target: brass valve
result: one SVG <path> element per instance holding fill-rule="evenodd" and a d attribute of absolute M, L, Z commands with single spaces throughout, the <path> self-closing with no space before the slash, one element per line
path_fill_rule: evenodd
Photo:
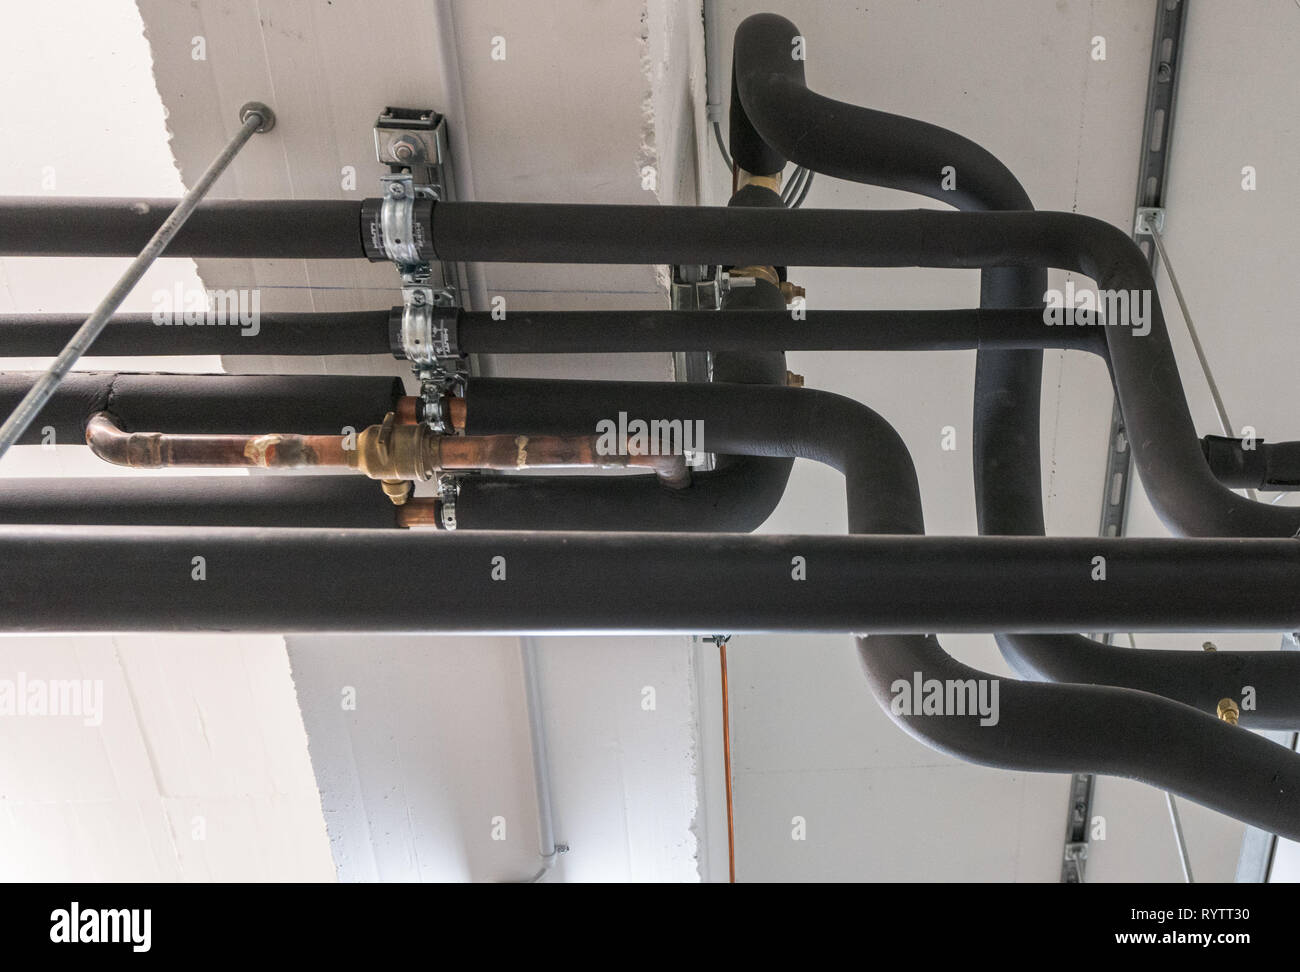
<path fill-rule="evenodd" d="M 390 412 L 380 425 L 368 427 L 357 434 L 356 449 L 348 454 L 349 464 L 371 478 L 388 482 L 429 481 L 437 475 L 437 436 L 425 424 L 398 424 L 395 413 Z M 392 498 L 394 494 L 385 484 L 385 492 Z"/>

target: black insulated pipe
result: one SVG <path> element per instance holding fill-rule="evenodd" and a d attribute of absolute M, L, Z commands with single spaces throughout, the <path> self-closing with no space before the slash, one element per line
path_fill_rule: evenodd
<path fill-rule="evenodd" d="M 130 526 L 384 528 L 397 528 L 396 508 L 375 481 L 359 477 L 337 475 L 143 476 L 128 477 L 0 479 L 0 524 L 90 524 Z"/>
<path fill-rule="evenodd" d="M 1021 633 L 997 636 L 1004 655 L 1021 676 L 1043 681 L 1114 685 L 1141 690 L 1178 701 L 1204 712 L 1214 712 L 1219 701 L 1226 697 L 1239 702 L 1249 693 L 1254 697 L 1254 708 L 1241 707 L 1240 724 L 1248 729 L 1295 730 L 1300 728 L 1300 653 L 1288 651 L 1202 651 L 1198 645 L 1195 650 L 1176 651 L 1115 646 L 1079 635 Z"/>
<path fill-rule="evenodd" d="M 739 144 L 749 146 L 755 162 L 791 161 L 823 175 L 920 194 L 966 211 L 1033 210 L 1031 199 L 1009 168 L 979 144 L 936 125 L 831 99 L 806 88 L 803 60 L 791 56 L 801 32 L 789 19 L 773 14 L 756 14 L 745 19 L 736 30 L 733 63 L 732 131 Z M 974 466 L 976 505 L 982 534 L 1043 534 L 1039 436 L 1042 357 L 1038 349 L 982 349 L 977 356 L 974 401 Z M 1031 306 L 1041 301 L 1047 285 L 1046 267 L 985 268 L 981 278 L 981 308 Z"/>
<path fill-rule="evenodd" d="M 18 444 L 84 445 L 86 422 L 95 412 L 108 411 L 129 431 L 256 434 L 271 431 L 338 435 L 345 426 L 360 429 L 381 422 L 404 392 L 398 378 L 343 376 L 273 376 L 144 374 L 79 372 L 68 375 L 20 440 Z M 38 377 L 29 373 L 0 373 L 0 414 L 9 414 Z"/>
<path fill-rule="evenodd" d="M 366 258 L 361 233 L 361 202 L 326 200 L 204 200 L 164 251 L 163 256 L 210 258 Z M 0 256 L 73 256 L 94 257 L 136 256 L 176 206 L 176 200 L 81 197 L 0 197 Z"/>
<path fill-rule="evenodd" d="M 639 263 L 711 263 L 760 258 L 771 265 L 978 268 L 989 267 L 1058 267 L 1094 278 L 1100 289 L 1136 293 L 1148 312 L 1145 322 L 1105 324 L 1109 358 L 1136 461 L 1155 511 L 1175 532 L 1205 536 L 1294 536 L 1300 527 L 1300 510 L 1270 506 L 1239 497 L 1217 482 L 1206 463 L 1188 408 L 1154 283 L 1142 252 L 1127 234 L 1103 221 L 1071 213 L 717 209 L 708 208 L 477 203 L 439 203 L 434 208 L 434 236 L 439 257 L 446 260 L 612 264 Z"/>
<path fill-rule="evenodd" d="M 714 470 L 693 471 L 687 488 L 669 488 L 651 476 L 462 476 L 456 501 L 457 529 L 582 530 L 628 531 L 662 529 L 689 532 L 750 532 L 759 528 L 781 501 L 790 473 L 793 459 L 758 448 L 704 449 L 717 453 Z M 540 402 L 534 397 L 513 394 L 485 379 L 471 379 L 466 390 L 467 433 L 485 433 L 488 428 L 503 434 L 546 434 L 545 419 L 539 422 Z M 595 396 L 595 388 L 567 384 L 565 409 L 570 414 L 551 423 L 553 434 L 594 435 L 601 418 L 616 420 L 620 412 L 659 407 L 645 396 L 642 382 L 631 386 L 604 383 L 625 393 L 621 405 Z M 744 341 L 712 356 L 712 381 L 747 386 L 781 386 L 787 381 L 784 349 L 759 349 Z M 789 322 L 782 293 L 768 281 L 758 279 L 753 286 L 728 290 L 721 312 L 706 312 L 705 316 L 747 324 L 752 315 L 777 314 Z M 733 196 L 732 206 L 780 206 L 779 198 L 769 190 L 752 187 Z M 641 416 L 647 420 L 660 416 L 652 410 Z M 687 387 L 681 382 L 667 388 Z"/>
<path fill-rule="evenodd" d="M 607 311 L 513 311 L 503 320 L 494 319 L 492 312 L 461 311 L 457 316 L 457 344 L 463 353 L 627 353 L 663 351 L 942 350 L 1065 348 L 1105 353 L 1103 334 L 1096 326 L 1046 327 L 1041 307 L 1000 310 L 974 309 L 890 310 L 808 310 L 795 328 L 788 310 L 750 310 L 723 315 L 711 311 L 675 310 Z M 90 355 L 132 356 L 222 354 L 328 355 L 390 353 L 392 310 L 343 312 L 261 312 L 255 327 L 231 323 L 158 324 L 150 313 L 115 315 L 91 349 Z M 0 357 L 55 356 L 80 326 L 86 314 L 0 314 Z"/>
<path fill-rule="evenodd" d="M 794 322 L 788 310 L 758 310 L 721 314 L 711 311 L 511 311 L 504 320 L 494 320 L 490 312 L 463 312 L 458 318 L 458 343 L 465 353 L 571 353 L 644 351 L 813 350 L 860 350 L 864 351 L 1068 348 L 1105 354 L 1105 342 L 1099 326 L 1046 327 L 1041 307 L 1010 309 L 854 310 L 806 310 L 804 319 Z"/>
<path fill-rule="evenodd" d="M 1300 490 L 1300 442 L 1267 443 L 1262 439 L 1250 440 L 1206 434 L 1201 441 L 1202 450 L 1212 472 L 1221 483 L 1231 488 L 1249 488 L 1273 491 L 1287 491 Z"/>
<path fill-rule="evenodd" d="M 813 170 L 847 179 L 916 192 L 968 209 L 1033 209 L 1028 196 L 1009 169 L 979 145 L 937 126 L 827 99 L 805 88 L 803 64 L 788 55 L 798 28 L 784 18 L 763 13 L 746 19 L 737 31 L 731 126 L 743 142 L 771 142 L 773 158 L 791 160 Z M 997 639 L 1004 655 L 1022 675 L 1059 681 L 1100 682 L 1151 690 L 1208 710 L 1225 694 L 1239 695 L 1242 686 L 1268 683 L 1269 705 L 1244 715 L 1248 725 L 1293 728 L 1300 723 L 1300 685 L 1281 676 L 1291 665 L 1276 652 L 1169 654 L 1128 651 L 1076 635 L 1038 637 L 1006 633 Z M 981 350 L 977 358 L 975 405 L 976 500 L 981 533 L 1042 536 L 1044 529 L 1039 463 L 1041 356 Z M 1208 436 L 1202 442 L 1211 471 L 1222 486 L 1289 489 L 1300 483 L 1300 443 L 1247 451 L 1241 441 Z M 1046 273 L 1013 277 L 996 270 L 983 276 L 981 302 L 984 307 L 1033 299 L 1046 288 Z M 941 189 L 937 175 L 949 165 L 956 176 L 953 190 Z"/>
<path fill-rule="evenodd" d="M 87 354 L 93 356 L 222 355 L 270 355 L 387 354 L 389 310 L 350 312 L 260 312 L 244 321 L 233 312 L 227 320 L 199 313 L 187 323 L 179 310 L 174 317 L 144 313 L 115 314 Z M 0 357 L 56 356 L 84 322 L 88 314 L 0 314 Z"/>
<path fill-rule="evenodd" d="M 177 631 L 528 633 L 580 632 L 891 633 L 1094 630 L 1110 623 L 1135 631 L 1287 630 L 1300 628 L 1300 545 L 1289 539 L 1198 539 L 773 535 L 509 531 L 361 530 L 56 526 L 0 526 L 0 632 Z M 1089 577 L 1095 555 L 1123 568 L 1102 585 Z M 190 559 L 200 553 L 208 558 L 207 582 L 192 581 Z M 809 564 L 808 583 L 793 582 L 790 559 L 799 555 Z M 493 557 L 505 557 L 507 581 L 493 581 Z M 1180 564 L 1176 588 L 1169 583 L 1169 563 Z M 431 595 L 431 570 L 436 571 L 436 597 Z"/>

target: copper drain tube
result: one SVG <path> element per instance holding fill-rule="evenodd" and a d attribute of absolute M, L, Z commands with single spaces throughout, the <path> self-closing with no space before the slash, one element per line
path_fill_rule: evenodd
<path fill-rule="evenodd" d="M 85 442 L 96 456 L 112 464 L 137 468 L 194 467 L 216 468 L 253 467 L 274 469 L 329 468 L 355 471 L 382 482 L 386 493 L 398 506 L 408 503 L 412 483 L 433 481 L 443 472 L 572 469 L 644 468 L 653 471 L 662 485 L 680 489 L 690 484 L 689 472 L 683 455 L 631 454 L 626 447 L 611 455 L 602 451 L 599 436 L 506 435 L 446 435 L 417 422 L 408 397 L 378 425 L 372 425 L 352 435 L 244 434 L 200 434 L 124 431 L 107 411 L 94 414 L 86 424 Z M 434 501 L 410 501 L 429 511 L 427 519 L 420 511 L 401 518 L 403 526 L 433 524 Z M 463 428 L 465 411 L 463 399 L 453 398 L 449 414 Z"/>

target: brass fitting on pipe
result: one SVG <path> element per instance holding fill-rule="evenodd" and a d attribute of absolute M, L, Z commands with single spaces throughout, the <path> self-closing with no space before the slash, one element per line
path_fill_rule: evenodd
<path fill-rule="evenodd" d="M 1236 701 L 1230 698 L 1225 697 L 1218 702 L 1217 709 L 1217 715 L 1223 721 L 1234 726 L 1238 724 L 1240 714 L 1240 710 Z"/>
<path fill-rule="evenodd" d="M 762 279 L 776 287 L 780 288 L 782 285 L 775 267 L 769 265 L 767 266 L 749 265 L 751 266 L 736 267 L 729 270 L 728 275 L 732 278 L 749 278 Z"/>
<path fill-rule="evenodd" d="M 733 193 L 746 186 L 753 185 L 768 189 L 779 195 L 781 191 L 783 174 L 778 172 L 772 175 L 762 175 L 753 173 L 737 168 L 735 174 Z"/>

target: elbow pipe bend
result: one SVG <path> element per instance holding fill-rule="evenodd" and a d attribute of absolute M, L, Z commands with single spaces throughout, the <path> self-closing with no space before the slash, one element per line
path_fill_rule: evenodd
<path fill-rule="evenodd" d="M 935 636 L 879 635 L 858 638 L 859 655 L 873 696 L 898 726 L 927 746 L 966 761 L 999 768 L 1061 773 L 1092 772 L 1131 778 L 1166 790 L 1274 833 L 1300 835 L 1300 755 L 1183 703 L 1128 687 L 1001 680 L 959 662 L 944 651 Z M 906 447 L 891 427 L 867 407 L 852 402 L 842 410 L 855 412 L 854 432 L 871 446 L 873 465 L 865 470 L 843 458 L 837 467 L 846 471 L 850 533 L 923 533 L 919 488 Z M 989 715 L 924 714 L 918 710 L 899 712 L 897 688 L 933 680 L 945 686 L 969 684 L 999 686 Z"/>
<path fill-rule="evenodd" d="M 1041 772 L 1089 771 L 1127 777 L 1158 786 L 1276 833 L 1300 835 L 1300 756 L 1176 701 L 1128 688 L 999 680 L 954 661 L 931 636 L 872 636 L 858 641 L 872 692 L 899 726 L 934 749 L 983 765 Z M 532 408 L 533 430 L 563 433 L 589 430 L 591 422 L 623 410 L 649 416 L 704 420 L 707 448 L 806 458 L 833 466 L 845 475 L 850 533 L 921 535 L 924 531 L 917 477 L 907 448 L 891 425 L 868 407 L 839 395 L 807 389 L 670 383 L 580 382 L 473 378 L 467 393 L 467 433 L 498 431 L 496 423 Z M 893 687 L 900 679 L 911 683 L 915 674 L 943 680 L 989 679 L 999 682 L 999 719 L 995 725 L 981 725 L 978 717 L 902 715 L 893 712 Z"/>
<path fill-rule="evenodd" d="M 806 89 L 802 62 L 789 56 L 797 28 L 785 18 L 763 13 L 746 19 L 737 31 L 733 75 L 732 122 L 733 153 L 744 168 L 765 173 L 788 158 L 823 174 L 947 199 L 960 209 L 1033 209 L 1030 200 L 1010 170 L 979 145 L 936 126 L 834 101 Z M 1281 652 L 1169 653 L 1119 648 L 1078 635 L 1001 634 L 995 638 L 1007 661 L 1025 677 L 1061 682 L 1103 683 L 1150 691 L 1210 713 L 1224 695 L 1237 695 L 1245 685 L 1263 686 L 1256 711 L 1242 714 L 1256 728 L 1295 728 L 1300 722 L 1300 661 Z M 977 356 L 974 411 L 976 505 L 981 534 L 1045 535 L 1039 462 L 1041 354 L 1035 351 L 980 351 Z M 1132 345 L 1119 347 L 1119 362 L 1109 365 L 1125 416 L 1140 411 L 1136 394 L 1134 358 L 1150 359 L 1164 394 L 1147 397 L 1179 431 L 1161 451 L 1178 451 L 1177 462 L 1194 477 L 1190 489 L 1179 475 L 1163 477 L 1153 485 L 1144 467 L 1144 481 L 1160 516 L 1175 532 L 1221 534 L 1292 533 L 1293 521 L 1264 514 L 1265 507 L 1233 495 L 1189 453 L 1195 434 L 1162 320 L 1154 355 L 1132 355 Z M 980 306 L 1010 306 L 1039 298 L 1046 286 L 1045 271 L 999 271 L 983 273 Z M 1134 275 L 1138 264 L 1130 259 L 1093 260 L 1090 276 Z M 960 196 L 937 192 L 937 173 L 950 164 L 962 172 Z M 1144 423 L 1142 445 L 1147 451 L 1160 444 L 1160 425 Z M 1134 250 L 1126 236 L 1123 245 L 1098 239 L 1098 252 Z"/>
<path fill-rule="evenodd" d="M 431 228 L 439 259 L 499 262 L 556 262 L 589 264 L 729 261 L 762 258 L 765 263 L 841 267 L 919 267 L 961 269 L 1058 267 L 1092 277 L 1103 290 L 1138 294 L 1147 313 L 1130 328 L 1114 321 L 1103 326 L 1110 364 L 1137 465 L 1156 511 L 1175 532 L 1192 536 L 1243 537 L 1291 537 L 1300 529 L 1300 511 L 1246 500 L 1220 484 L 1209 469 L 1190 416 L 1151 272 L 1141 251 L 1128 235 L 1101 220 L 1072 213 L 1027 211 L 954 213 L 931 210 L 789 210 L 473 203 L 437 203 Z"/>
<path fill-rule="evenodd" d="M 800 30 L 790 21 L 775 14 L 756 14 L 741 22 L 735 36 L 731 129 L 734 154 L 742 166 L 782 166 L 787 158 L 816 172 L 851 181 L 916 193 L 966 211 L 1033 210 L 1031 198 L 1009 168 L 978 143 L 937 125 L 831 99 L 810 90 L 805 84 L 804 62 L 790 56 Z M 1042 355 L 1040 350 L 981 350 L 977 353 L 973 410 L 975 495 L 981 534 L 1044 534 L 1039 437 Z M 981 309 L 1040 305 L 1047 286 L 1046 263 L 1033 266 L 985 268 L 981 276 Z M 960 174 L 955 188 L 944 188 L 941 174 L 951 168 Z"/>

